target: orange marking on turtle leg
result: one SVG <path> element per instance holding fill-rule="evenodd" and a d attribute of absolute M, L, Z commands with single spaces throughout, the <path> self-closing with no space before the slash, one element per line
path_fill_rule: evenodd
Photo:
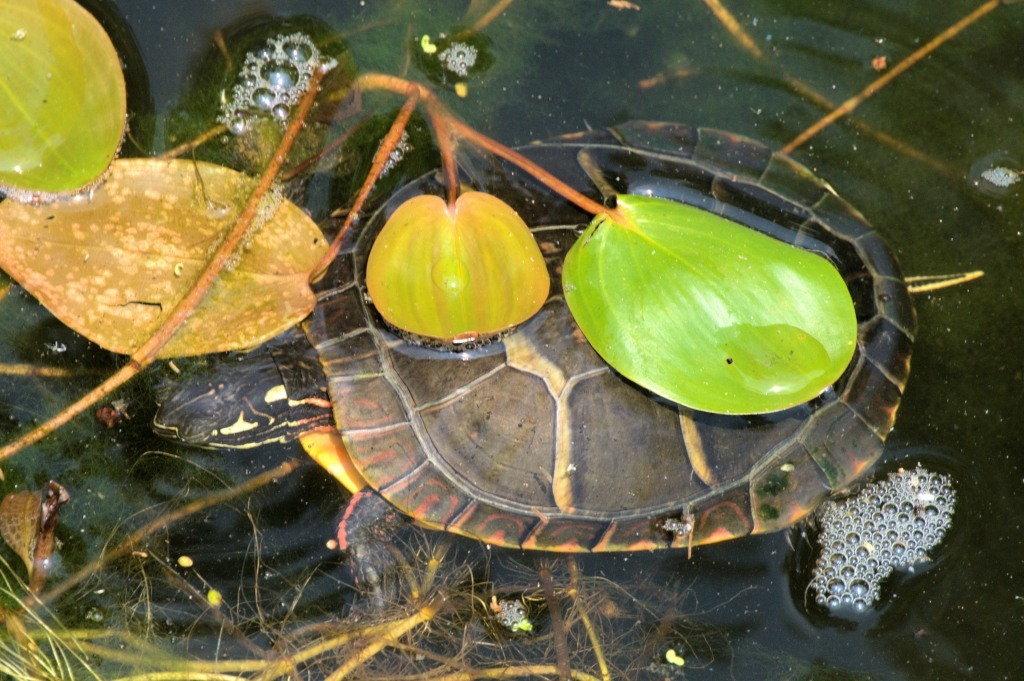
<path fill-rule="evenodd" d="M 343 484 L 350 492 L 355 493 L 368 486 L 367 482 L 356 468 L 353 463 L 340 434 L 335 428 L 308 432 L 299 436 L 299 440 L 309 456 Z"/>

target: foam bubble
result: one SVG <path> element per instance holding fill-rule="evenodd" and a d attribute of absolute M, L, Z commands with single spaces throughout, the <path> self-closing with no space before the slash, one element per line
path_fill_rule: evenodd
<path fill-rule="evenodd" d="M 297 33 L 289 36 L 279 35 L 268 40 L 266 44 L 247 54 L 229 100 L 224 103 L 219 121 L 227 126 L 230 132 L 237 135 L 249 131 L 251 122 L 248 116 L 255 115 L 269 116 L 282 122 L 286 121 L 294 104 L 308 91 L 311 78 L 316 69 L 328 70 L 337 64 L 333 59 L 324 60 L 313 42 L 305 34 Z"/>
<path fill-rule="evenodd" d="M 826 502 L 819 513 L 822 530 L 819 541 L 824 550 L 819 554 L 810 585 L 818 595 L 816 602 L 834 608 L 852 606 L 855 611 L 864 611 L 879 598 L 881 582 L 895 569 L 901 569 L 929 559 L 928 554 L 942 539 L 950 524 L 956 497 L 950 478 L 919 467 L 912 471 L 899 470 L 883 481 L 866 486 L 856 497 L 840 502 Z M 875 521 L 860 522 L 859 517 L 872 517 Z M 837 578 L 836 568 L 842 568 Z"/>

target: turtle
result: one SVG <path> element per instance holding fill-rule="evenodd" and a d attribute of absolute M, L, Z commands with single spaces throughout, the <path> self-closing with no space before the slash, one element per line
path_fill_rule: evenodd
<path fill-rule="evenodd" d="M 165 396 L 155 420 L 156 432 L 204 446 L 242 447 L 300 436 L 308 451 L 354 493 L 337 530 L 342 549 L 354 544 L 356 522 L 379 516 L 406 516 L 427 527 L 473 537 L 489 545 L 560 552 L 607 552 L 689 547 L 783 529 L 803 520 L 831 495 L 865 475 L 882 452 L 908 379 L 917 316 L 895 255 L 863 216 L 804 165 L 736 133 L 676 124 L 635 121 L 527 145 L 518 151 L 588 196 L 610 204 L 620 193 L 647 194 L 691 204 L 823 257 L 835 266 L 848 286 L 858 321 L 857 349 L 842 377 L 811 401 L 776 413 L 749 415 L 704 414 L 660 397 L 627 380 L 604 362 L 577 327 L 562 295 L 561 262 L 591 218 L 518 168 L 495 159 L 464 180 L 506 201 L 521 215 L 537 239 L 551 277 L 550 296 L 536 315 L 505 335 L 475 339 L 456 349 L 431 346 L 389 327 L 375 309 L 365 287 L 364 269 L 372 243 L 390 214 L 407 199 L 423 193 L 446 195 L 438 173 L 432 171 L 398 190 L 371 217 L 349 233 L 341 253 L 317 285 L 317 307 L 297 332 L 263 352 Z"/>

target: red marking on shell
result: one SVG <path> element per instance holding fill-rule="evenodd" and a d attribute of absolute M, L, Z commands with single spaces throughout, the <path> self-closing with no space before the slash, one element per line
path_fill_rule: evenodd
<path fill-rule="evenodd" d="M 656 542 L 651 533 L 651 520 L 644 519 L 627 523 L 612 522 L 599 541 L 591 550 L 595 552 L 616 551 L 630 551 L 649 550 L 657 548 L 664 548 L 665 542 Z M 633 542 L 626 541 L 631 535 L 637 538 Z"/>
<path fill-rule="evenodd" d="M 715 543 L 735 538 L 744 535 L 740 534 L 734 534 L 724 527 L 719 527 L 704 538 L 702 543 L 707 544 Z"/>

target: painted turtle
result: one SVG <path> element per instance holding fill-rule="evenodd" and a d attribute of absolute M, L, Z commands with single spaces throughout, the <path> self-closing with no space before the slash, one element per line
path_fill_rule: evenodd
<path fill-rule="evenodd" d="M 357 493 L 353 499 L 397 510 L 429 527 L 459 533 L 496 545 L 553 551 L 620 551 L 696 545 L 784 528 L 802 519 L 824 499 L 862 475 L 880 455 L 905 387 L 916 323 L 910 296 L 892 252 L 861 215 L 808 169 L 756 142 L 725 132 L 667 124 L 637 122 L 567 136 L 520 149 L 526 156 L 598 201 L 615 193 L 646 193 L 690 203 L 827 258 L 847 281 L 859 322 L 858 347 L 850 366 L 836 383 L 811 402 L 780 412 L 753 416 L 729 416 L 696 412 L 655 396 L 618 375 L 591 348 L 564 303 L 560 279 L 561 261 L 590 217 L 516 168 L 495 161 L 470 182 L 510 203 L 530 225 L 547 260 L 552 282 L 550 297 L 539 313 L 503 338 L 484 339 L 456 353 L 417 345 L 390 331 L 367 297 L 363 274 L 370 247 L 389 214 L 406 199 L 423 192 L 445 195 L 433 172 L 404 187 L 352 236 L 317 288 L 319 304 L 304 325 L 305 338 L 262 356 L 262 379 L 240 364 L 245 381 L 216 376 L 165 401 L 157 418 L 158 430 L 198 444 L 243 446 L 313 428 L 330 442 L 326 389 L 352 465 L 325 454 L 316 436 L 303 436 L 308 450 Z M 347 524 L 357 515 L 351 507 L 339 531 L 344 543 Z"/>

